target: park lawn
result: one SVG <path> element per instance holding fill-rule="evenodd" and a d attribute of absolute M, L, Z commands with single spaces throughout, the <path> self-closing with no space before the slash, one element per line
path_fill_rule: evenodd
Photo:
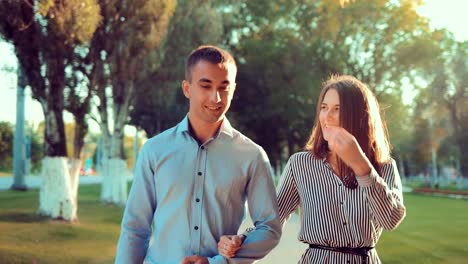
<path fill-rule="evenodd" d="M 74 224 L 58 221 L 52 221 L 36 215 L 38 205 L 39 193 L 37 189 L 26 192 L 16 192 L 8 191 L 0 192 L 0 263 L 14 264 L 19 263 L 37 264 L 52 263 L 113 263 L 118 237 L 120 230 L 120 225 L 123 209 L 117 206 L 100 204 L 99 200 L 100 186 L 96 185 L 80 186 L 79 195 L 79 205 L 78 212 L 79 222 Z"/>
<path fill-rule="evenodd" d="M 113 263 L 123 209 L 116 206 L 104 205 L 99 202 L 99 184 L 90 186 L 80 186 L 79 207 L 79 223 L 71 225 L 63 222 L 48 220 L 35 215 L 38 205 L 38 191 L 18 192 L 5 191 L 0 193 L 0 263 L 35 263 L 39 264 L 48 263 Z M 468 256 L 468 201 L 412 194 L 405 194 L 405 203 L 407 207 L 407 217 L 397 230 L 390 232 L 385 230 L 376 249 L 384 263 L 465 263 Z"/>
<path fill-rule="evenodd" d="M 405 203 L 407 210 L 407 214 L 405 219 L 395 231 L 384 231 L 378 244 L 377 249 L 383 263 L 426 263 L 424 264 L 447 263 L 453 264 L 460 263 L 467 263 L 468 253 L 468 200 L 456 200 L 448 198 L 414 194 L 405 194 Z"/>

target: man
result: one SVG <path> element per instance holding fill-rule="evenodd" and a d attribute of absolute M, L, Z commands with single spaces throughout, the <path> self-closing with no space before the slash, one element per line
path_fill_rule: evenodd
<path fill-rule="evenodd" d="M 245 235 L 243 243 L 234 239 L 238 236 L 232 236 L 232 244 L 241 247 L 234 258 L 229 260 L 229 263 L 250 263 L 263 257 L 277 245 L 281 234 L 276 199 L 271 170 L 267 156 L 263 149 L 233 128 L 225 116 L 234 93 L 237 67 L 232 56 L 224 50 L 214 46 L 201 46 L 190 53 L 186 63 L 185 79 L 182 83 L 183 94 L 189 99 L 189 114 L 177 125 L 148 140 L 141 150 L 137 164 L 135 176 L 123 217 L 121 234 L 117 250 L 116 263 L 140 263 L 187 264 L 228 263 L 227 259 L 218 254 L 217 242 L 223 234 L 236 235 L 245 213 L 245 201 L 248 201 L 250 216 L 255 224 L 255 230 Z"/>

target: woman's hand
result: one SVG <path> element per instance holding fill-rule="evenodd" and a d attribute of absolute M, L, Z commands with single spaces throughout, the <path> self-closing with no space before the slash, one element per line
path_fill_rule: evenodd
<path fill-rule="evenodd" d="M 343 128 L 336 126 L 328 126 L 325 128 L 328 135 L 328 145 L 330 150 L 334 153 L 348 166 L 352 169 L 357 176 L 361 176 L 369 174 L 371 170 L 372 166 L 365 154 L 364 154 L 355 137 Z"/>
<path fill-rule="evenodd" d="M 224 235 L 226 236 L 221 236 L 220 240 L 218 243 L 218 253 L 229 259 L 230 258 L 234 257 L 236 253 L 240 248 L 246 236 L 242 235 Z"/>

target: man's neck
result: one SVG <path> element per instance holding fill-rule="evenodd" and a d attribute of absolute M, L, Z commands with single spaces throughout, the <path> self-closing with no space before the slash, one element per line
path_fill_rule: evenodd
<path fill-rule="evenodd" d="M 224 118 L 217 122 L 213 123 L 207 123 L 201 120 L 197 120 L 196 118 L 191 118 L 190 113 L 188 117 L 189 120 L 189 124 L 190 130 L 193 135 L 197 141 L 201 144 L 205 143 L 207 141 L 212 138 L 213 138 L 220 128 L 221 125 L 224 119 Z"/>

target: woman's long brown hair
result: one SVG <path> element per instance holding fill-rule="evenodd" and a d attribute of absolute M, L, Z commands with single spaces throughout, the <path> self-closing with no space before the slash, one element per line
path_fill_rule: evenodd
<path fill-rule="evenodd" d="M 322 104 L 325 94 L 331 89 L 335 89 L 339 95 L 340 107 L 340 125 L 355 137 L 361 148 L 376 170 L 379 172 L 382 165 L 390 160 L 390 146 L 387 133 L 386 125 L 381 116 L 379 105 L 374 95 L 366 85 L 352 76 L 342 75 L 343 76 L 332 75 L 328 81 L 324 82 L 322 90 L 318 100 L 316 112 L 315 123 L 305 149 L 312 152 L 318 158 L 325 158 L 328 153 L 328 143 L 324 139 L 319 119 Z M 350 187 L 356 187 L 355 175 L 351 168 L 347 167 L 338 157 L 338 170 L 340 175 L 343 179 L 348 178 L 353 182 Z"/>

